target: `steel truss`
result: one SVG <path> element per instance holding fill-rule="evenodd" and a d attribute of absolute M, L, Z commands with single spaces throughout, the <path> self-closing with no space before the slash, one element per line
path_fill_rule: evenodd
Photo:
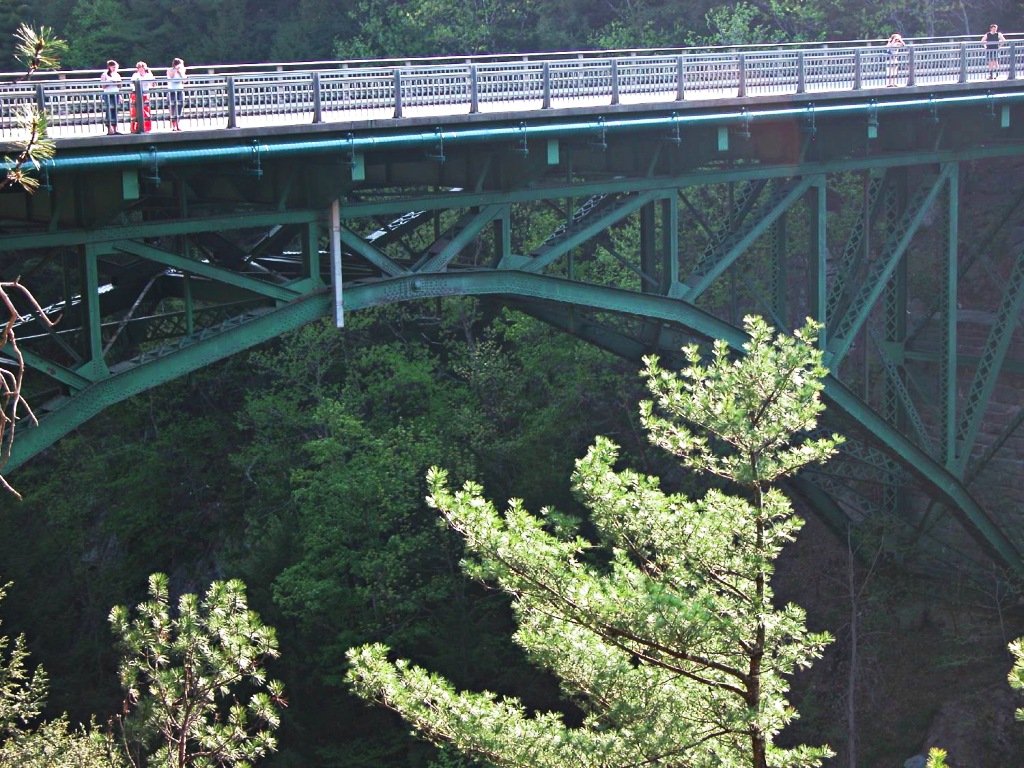
<path fill-rule="evenodd" d="M 682 140 L 651 128 L 605 135 L 582 121 L 578 134 L 437 148 L 426 144 L 352 158 L 269 158 L 259 164 L 194 162 L 169 169 L 79 169 L 54 178 L 39 198 L 0 195 L 0 258 L 5 274 L 19 274 L 59 324 L 52 330 L 26 315 L 16 330 L 32 374 L 29 395 L 42 423 L 19 432 L 8 471 L 116 402 L 324 317 L 386 304 L 452 296 L 476 296 L 513 307 L 628 358 L 654 352 L 671 357 L 686 341 L 722 338 L 739 350 L 743 315 L 758 312 L 787 332 L 808 316 L 821 323 L 833 427 L 848 436 L 844 454 L 827 472 L 806 472 L 797 485 L 829 523 L 839 528 L 886 516 L 920 527 L 937 504 L 950 510 L 984 556 L 1024 577 L 1024 538 L 1007 510 L 993 509 L 973 485 L 1013 441 L 1024 410 L 997 397 L 1001 387 L 1015 387 L 1022 370 L 1014 361 L 1014 337 L 1024 299 L 1024 254 L 1007 250 L 1005 231 L 1019 214 L 1020 197 L 993 219 L 980 246 L 961 243 L 960 218 L 980 216 L 964 193 L 965 179 L 977 163 L 1006 161 L 1024 152 L 1015 114 L 999 122 L 951 107 L 939 132 L 933 107 L 873 126 L 860 115 L 795 120 L 707 123 Z M 985 304 L 970 285 L 980 263 L 1002 289 Z M 988 318 L 984 338 L 964 337 L 964 306 Z"/>

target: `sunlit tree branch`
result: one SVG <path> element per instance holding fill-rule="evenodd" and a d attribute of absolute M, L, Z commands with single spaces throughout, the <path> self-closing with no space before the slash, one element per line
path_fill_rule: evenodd
<path fill-rule="evenodd" d="M 15 48 L 15 58 L 26 70 L 23 80 L 31 78 L 37 71 L 59 69 L 61 57 L 69 49 L 66 41 L 57 37 L 51 28 L 43 26 L 37 30 L 26 24 L 21 24 L 14 35 L 17 41 Z"/>

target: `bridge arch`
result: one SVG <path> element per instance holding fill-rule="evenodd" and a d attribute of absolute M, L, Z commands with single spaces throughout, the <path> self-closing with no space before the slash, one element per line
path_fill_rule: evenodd
<path fill-rule="evenodd" d="M 746 338 L 742 330 L 696 307 L 664 296 L 646 295 L 606 286 L 581 283 L 550 276 L 508 272 L 481 271 L 450 274 L 405 275 L 350 288 L 344 293 L 347 311 L 404 302 L 459 296 L 491 297 L 512 305 L 535 300 L 554 307 L 626 314 L 673 326 L 677 330 L 706 339 L 723 339 L 739 352 Z M 143 359 L 88 387 L 60 412 L 47 417 L 40 426 L 20 433 L 11 464 L 13 468 L 108 407 L 155 386 L 167 382 L 314 321 L 332 315 L 334 308 L 330 292 L 323 290 L 252 317 L 247 323 L 223 330 L 218 345 L 188 344 L 153 360 Z M 832 374 L 827 378 L 825 391 L 830 407 L 839 409 L 919 480 L 933 498 L 941 500 L 956 512 L 962 524 L 992 557 L 1024 575 L 1024 559 L 1014 544 L 1006 538 L 960 480 L 879 417 Z M 610 346 L 614 352 L 634 358 L 649 352 L 672 353 L 679 349 L 654 349 L 637 338 L 627 347 L 619 343 Z"/>

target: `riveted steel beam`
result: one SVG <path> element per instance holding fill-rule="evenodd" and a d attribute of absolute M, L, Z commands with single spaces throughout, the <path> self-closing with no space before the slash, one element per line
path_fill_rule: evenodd
<path fill-rule="evenodd" d="M 995 388 L 1002 363 L 1007 354 L 1024 300 L 1024 249 L 1018 255 L 1010 276 L 1005 286 L 999 307 L 974 378 L 959 419 L 956 436 L 956 456 L 955 467 L 958 474 L 963 472 L 970 458 L 988 402 Z"/>
<path fill-rule="evenodd" d="M 767 201 L 756 221 L 735 231 L 707 259 L 702 259 L 680 287 L 677 295 L 689 302 L 694 302 L 710 285 L 719 276 L 741 256 L 753 241 L 770 228 L 773 223 L 798 200 L 815 181 L 815 177 L 806 177 L 787 185 L 780 185 L 773 196 Z"/>
<path fill-rule="evenodd" d="M 827 363 L 832 368 L 838 368 L 875 303 L 882 294 L 900 262 L 907 248 L 929 209 L 952 172 L 952 165 L 948 163 L 932 181 L 923 183 L 898 224 L 897 229 L 890 238 L 882 255 L 874 265 L 867 279 L 860 284 L 847 309 L 842 316 L 830 322 Z"/>
<path fill-rule="evenodd" d="M 142 243 L 130 241 L 116 241 L 107 246 L 113 251 L 131 254 L 184 272 L 200 276 L 280 301 L 288 301 L 299 297 L 302 293 L 292 288 L 272 284 L 173 253 Z"/>

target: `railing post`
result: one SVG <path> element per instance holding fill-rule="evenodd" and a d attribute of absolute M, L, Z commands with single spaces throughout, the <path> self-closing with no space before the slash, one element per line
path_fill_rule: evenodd
<path fill-rule="evenodd" d="M 679 55 L 677 58 L 677 92 L 676 101 L 683 101 L 685 97 L 685 59 L 684 55 Z"/>
<path fill-rule="evenodd" d="M 610 71 L 611 79 L 611 104 L 615 105 L 619 104 L 619 82 L 618 65 L 616 59 L 612 59 Z"/>
<path fill-rule="evenodd" d="M 798 51 L 797 68 L 797 93 L 804 93 L 806 90 L 806 58 L 804 50 Z"/>
<path fill-rule="evenodd" d="M 862 51 L 858 49 L 855 50 L 854 71 L 854 77 L 853 90 L 861 90 L 863 86 L 862 57 Z"/>
<path fill-rule="evenodd" d="M 1010 60 L 1008 72 L 1008 80 L 1016 80 L 1017 74 L 1016 41 L 1010 41 L 1009 44 L 1010 56 Z"/>
<path fill-rule="evenodd" d="M 313 106 L 313 124 L 323 123 L 322 97 L 320 77 L 320 73 L 315 71 L 312 74 Z"/>
<path fill-rule="evenodd" d="M 542 103 L 542 109 L 550 109 L 551 105 L 551 92 L 550 67 L 548 62 L 544 62 L 542 65 L 542 88 L 543 92 Z"/>
<path fill-rule="evenodd" d="M 916 85 L 916 75 L 915 52 L 913 45 L 907 46 L 908 58 L 908 73 L 907 86 L 912 86 Z"/>
<path fill-rule="evenodd" d="M 228 121 L 227 128 L 233 128 L 237 127 L 237 102 L 234 76 L 226 76 L 227 93 Z"/>
<path fill-rule="evenodd" d="M 403 117 L 402 96 L 402 81 L 400 68 L 396 68 L 394 72 L 394 102 L 395 106 L 394 117 L 399 118 Z"/>
<path fill-rule="evenodd" d="M 470 106 L 470 113 L 475 114 L 479 112 L 479 89 L 477 65 L 470 63 L 469 68 Z"/>
<path fill-rule="evenodd" d="M 141 78 L 134 82 L 134 90 L 133 97 L 135 101 L 135 129 L 134 133 L 141 134 L 145 132 L 145 110 L 143 82 Z"/>
<path fill-rule="evenodd" d="M 738 96 L 742 97 L 746 96 L 746 82 L 745 57 L 743 53 L 739 53 L 737 56 L 737 76 L 738 80 L 737 84 L 738 88 Z"/>
<path fill-rule="evenodd" d="M 968 83 L 968 68 L 967 43 L 960 43 L 960 67 L 958 83 L 963 84 Z"/>
<path fill-rule="evenodd" d="M 40 113 L 45 113 L 45 98 L 44 85 L 41 83 L 36 83 L 36 102 L 37 108 Z"/>

